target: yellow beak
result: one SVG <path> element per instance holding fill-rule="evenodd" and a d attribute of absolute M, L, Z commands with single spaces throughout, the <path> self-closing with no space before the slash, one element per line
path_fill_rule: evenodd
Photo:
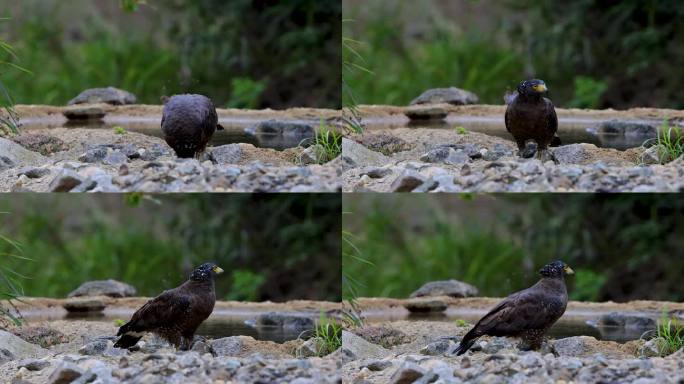
<path fill-rule="evenodd" d="M 536 92 L 546 92 L 547 90 L 547 89 L 546 85 L 542 83 L 543 84 L 538 84 L 532 87 Z"/>
<path fill-rule="evenodd" d="M 217 266 L 214 266 L 212 270 L 217 274 L 223 273 L 224 271 L 223 269 Z"/>
<path fill-rule="evenodd" d="M 566 265 L 564 268 L 565 273 L 568 275 L 572 275 L 574 274 L 574 270 L 573 270 L 568 266 Z"/>

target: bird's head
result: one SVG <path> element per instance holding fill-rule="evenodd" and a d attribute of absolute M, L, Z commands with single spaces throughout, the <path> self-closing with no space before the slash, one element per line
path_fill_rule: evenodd
<path fill-rule="evenodd" d="M 218 274 L 223 273 L 223 269 L 222 269 L 213 263 L 204 263 L 195 269 L 190 276 L 190 280 L 197 281 L 205 281 L 211 279 Z"/>
<path fill-rule="evenodd" d="M 517 88 L 518 93 L 526 96 L 539 95 L 546 93 L 548 89 L 547 88 L 543 80 L 537 79 L 532 79 L 528 80 L 525 80 L 520 83 Z"/>
<path fill-rule="evenodd" d="M 539 272 L 541 276 L 546 277 L 563 277 L 567 275 L 571 275 L 575 273 L 568 265 L 561 261 L 555 261 L 548 264 L 541 268 Z"/>

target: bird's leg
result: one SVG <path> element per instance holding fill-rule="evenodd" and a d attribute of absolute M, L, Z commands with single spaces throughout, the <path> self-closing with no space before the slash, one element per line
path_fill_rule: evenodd
<path fill-rule="evenodd" d="M 524 157 L 525 149 L 526 146 L 525 141 L 517 140 L 516 143 L 518 147 L 518 153 L 517 153 L 519 157 Z"/>
<path fill-rule="evenodd" d="M 518 347 L 523 351 L 536 350 L 540 349 L 542 345 L 543 340 L 544 330 L 536 329 L 531 330 L 527 330 L 522 334 L 521 338 L 524 344 Z"/>

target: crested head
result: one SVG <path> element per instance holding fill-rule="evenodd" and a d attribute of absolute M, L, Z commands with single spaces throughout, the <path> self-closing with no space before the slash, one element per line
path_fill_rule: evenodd
<path fill-rule="evenodd" d="M 567 275 L 571 275 L 575 273 L 569 266 L 562 261 L 558 260 L 548 264 L 543 267 L 539 270 L 539 274 L 544 277 L 552 277 L 550 278 L 559 277 L 563 277 Z"/>
<path fill-rule="evenodd" d="M 518 93 L 522 95 L 528 96 L 541 95 L 547 92 L 547 88 L 543 80 L 537 79 L 528 79 L 530 80 L 525 80 L 520 83 L 517 88 Z"/>
<path fill-rule="evenodd" d="M 190 280 L 195 281 L 205 281 L 212 280 L 215 275 L 223 272 L 223 270 L 214 263 L 204 263 L 195 269 L 190 276 Z"/>

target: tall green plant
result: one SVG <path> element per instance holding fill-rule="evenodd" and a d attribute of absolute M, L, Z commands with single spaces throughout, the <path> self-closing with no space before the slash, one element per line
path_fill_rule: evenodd
<path fill-rule="evenodd" d="M 19 279 L 26 279 L 27 277 L 17 272 L 12 266 L 12 261 L 18 260 L 31 261 L 22 255 L 22 248 L 21 244 L 0 233 L 0 242 L 10 245 L 10 251 L 4 252 L 0 252 L 1 261 L 0 266 L 0 318 L 10 321 L 16 325 L 21 325 L 21 315 L 14 305 L 13 301 L 20 301 L 20 297 L 24 295 L 22 285 Z M 7 212 L 0 212 L 0 214 L 7 214 Z"/>
<path fill-rule="evenodd" d="M 0 40 L 0 93 L 3 95 L 0 98 L 0 106 L 5 112 L 7 116 L 0 115 L 0 126 L 4 126 L 9 129 L 12 133 L 18 133 L 17 123 L 18 117 L 16 112 L 14 109 L 14 103 L 9 91 L 3 82 L 2 76 L 3 72 L 1 72 L 3 66 L 23 72 L 30 73 L 28 70 L 8 60 L 18 59 L 11 45 L 4 41 Z M 0 21 L 9 20 L 6 18 L 0 18 Z"/>
<path fill-rule="evenodd" d="M 356 133 L 361 133 L 363 129 L 360 112 L 358 107 L 359 103 L 352 88 L 349 83 L 347 78 L 359 72 L 371 75 L 374 73 L 364 66 L 364 58 L 358 51 L 358 47 L 364 44 L 357 40 L 343 36 L 342 38 L 343 60 L 342 65 L 343 117 L 349 129 Z M 343 20 L 343 24 L 352 22 L 352 20 Z"/>
<path fill-rule="evenodd" d="M 363 320 L 358 303 L 359 291 L 359 287 L 363 286 L 363 283 L 357 280 L 354 275 L 357 268 L 372 268 L 376 266 L 363 256 L 360 250 L 355 244 L 355 237 L 351 231 L 342 229 L 342 255 L 343 259 L 342 268 L 342 277 L 343 299 L 349 307 L 344 309 L 344 314 L 348 322 L 353 326 L 362 326 Z M 342 212 L 343 216 L 350 213 Z"/>

